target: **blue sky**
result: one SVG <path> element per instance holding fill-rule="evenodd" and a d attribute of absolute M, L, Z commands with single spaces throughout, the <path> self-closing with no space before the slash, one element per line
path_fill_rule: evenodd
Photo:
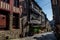
<path fill-rule="evenodd" d="M 36 1 L 45 13 L 46 14 L 48 19 L 51 20 L 53 19 L 52 11 L 51 4 L 51 0 L 36 0 Z"/>

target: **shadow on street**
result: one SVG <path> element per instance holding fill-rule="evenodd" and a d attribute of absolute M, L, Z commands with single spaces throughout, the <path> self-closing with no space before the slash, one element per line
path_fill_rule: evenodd
<path fill-rule="evenodd" d="M 40 37 L 34 37 L 34 39 L 39 40 L 56 40 L 56 39 L 55 35 L 51 34 L 46 34 L 48 35 L 43 35 Z"/>

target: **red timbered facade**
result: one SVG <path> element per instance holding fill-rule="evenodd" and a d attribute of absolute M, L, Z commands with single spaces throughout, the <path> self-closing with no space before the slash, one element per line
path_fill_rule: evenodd
<path fill-rule="evenodd" d="M 18 28 L 16 27 L 17 25 L 19 29 L 18 21 L 19 23 L 19 16 L 21 12 L 19 2 L 21 1 L 17 0 L 0 0 L 0 22 L 1 20 L 0 24 L 0 28 L 7 28 L 5 29 L 14 28 Z M 22 10 L 22 7 L 21 8 Z M 13 20 L 13 21 L 12 22 L 12 20 Z"/>
<path fill-rule="evenodd" d="M 1 32 L 0 33 L 0 35 L 5 35 L 5 37 L 8 36 L 11 38 L 18 38 L 22 36 L 26 36 L 25 35 L 29 30 L 29 28 L 27 20 L 27 10 L 26 1 L 24 0 L 0 0 L 0 32 L 1 30 L 3 31 Z"/>

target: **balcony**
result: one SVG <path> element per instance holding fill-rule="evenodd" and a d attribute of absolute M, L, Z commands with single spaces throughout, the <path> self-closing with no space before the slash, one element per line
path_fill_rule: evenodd
<path fill-rule="evenodd" d="M 32 3 L 31 8 L 33 10 L 40 14 L 41 14 L 41 9 L 38 8 L 40 7 L 38 7 Z"/>
<path fill-rule="evenodd" d="M 13 7 L 13 12 L 18 13 L 20 13 L 19 8 L 15 7 Z"/>
<path fill-rule="evenodd" d="M 35 8 L 31 8 L 31 10 L 39 14 L 40 16 L 41 14 L 41 12 Z"/>
<path fill-rule="evenodd" d="M 0 9 L 10 11 L 10 5 L 7 3 L 1 1 L 0 4 Z M 19 8 L 13 6 L 13 12 L 16 13 L 20 13 Z"/>
<path fill-rule="evenodd" d="M 41 21 L 35 20 L 30 20 L 30 23 L 33 24 L 41 24 Z"/>
<path fill-rule="evenodd" d="M 0 9 L 6 10 L 10 10 L 10 5 L 7 3 L 1 1 L 0 4 Z"/>

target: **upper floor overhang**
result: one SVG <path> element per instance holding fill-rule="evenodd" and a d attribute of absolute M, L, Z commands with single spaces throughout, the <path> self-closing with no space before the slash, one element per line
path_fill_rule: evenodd
<path fill-rule="evenodd" d="M 14 12 L 14 13 L 20 13 L 20 9 L 17 7 L 14 6 L 13 7 L 11 5 L 5 2 L 2 1 L 0 1 L 0 10 L 11 11 L 11 9 L 12 9 L 12 12 Z M 12 7 L 12 8 L 11 8 Z"/>
<path fill-rule="evenodd" d="M 35 20 L 30 20 L 29 24 L 41 24 L 41 21 Z"/>

